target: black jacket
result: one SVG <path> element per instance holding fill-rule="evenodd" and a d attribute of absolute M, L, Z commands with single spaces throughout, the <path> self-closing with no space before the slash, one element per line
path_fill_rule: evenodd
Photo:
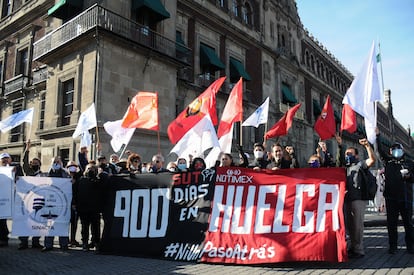
<path fill-rule="evenodd" d="M 386 151 L 385 146 L 383 146 L 377 137 L 377 144 L 378 152 L 385 168 L 385 180 L 384 197 L 387 199 L 391 199 L 400 201 L 404 201 L 410 203 L 413 201 L 413 187 L 412 185 L 414 181 L 414 163 L 403 156 L 401 159 L 395 159 Z M 409 169 L 409 178 L 407 179 L 403 178 L 400 171 L 400 170 L 404 169 Z"/>
<path fill-rule="evenodd" d="M 73 202 L 76 207 L 77 211 L 81 213 L 97 213 L 101 212 L 102 207 L 103 195 L 103 185 L 101 180 L 97 178 L 91 178 L 82 176 L 78 182 L 77 186 L 75 186 L 75 191 L 73 195 Z"/>

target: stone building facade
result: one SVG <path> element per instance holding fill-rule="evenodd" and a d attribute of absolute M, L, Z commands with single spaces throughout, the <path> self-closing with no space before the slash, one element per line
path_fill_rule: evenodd
<path fill-rule="evenodd" d="M 71 138 L 81 113 L 95 102 L 98 127 L 90 131 L 93 137 L 94 145 L 99 142 L 105 155 L 112 153 L 109 136 L 102 127 L 105 122 L 118 120 L 122 118 L 131 100 L 138 91 L 157 91 L 159 96 L 160 132 L 137 129 L 127 149 L 140 153 L 146 161 L 160 149 L 166 157 L 173 146 L 166 133 L 168 125 L 185 107 L 217 78 L 227 76 L 226 80 L 217 96 L 217 110 L 220 117 L 230 91 L 240 77 L 244 78 L 244 118 L 251 114 L 266 98 L 270 97 L 269 123 L 257 128 L 235 126 L 234 144 L 241 140 L 246 151 L 251 151 L 254 142 L 262 142 L 265 130 L 270 127 L 291 107 L 298 103 L 303 104 L 288 135 L 280 138 L 279 143 L 295 145 L 300 163 L 304 164 L 309 156 L 314 152 L 319 138 L 312 128 L 328 94 L 331 98 L 339 128 L 342 99 L 353 78 L 346 68 L 322 45 L 305 30 L 298 15 L 295 1 L 259 0 L 117 0 L 0 0 L 0 78 L 1 82 L 0 121 L 19 111 L 34 107 L 34 119 L 32 125 L 26 123 L 0 136 L 0 151 L 8 151 L 17 162 L 21 160 L 24 140 L 30 139 L 32 144 L 30 155 L 42 158 L 44 171 L 54 155 L 59 155 L 66 161 L 75 159 L 81 141 Z M 413 141 L 409 133 L 393 118 L 390 92 L 387 100 L 379 109 L 379 126 L 384 134 L 383 142 L 400 141 L 413 153 Z M 363 120 L 359 118 L 359 133 L 344 136 L 347 143 L 353 144 L 363 132 Z M 328 141 L 328 146 L 333 153 L 336 149 L 334 141 Z M 96 155 L 96 148 L 91 146 L 91 159 Z M 177 156 L 168 156 L 171 160 Z"/>

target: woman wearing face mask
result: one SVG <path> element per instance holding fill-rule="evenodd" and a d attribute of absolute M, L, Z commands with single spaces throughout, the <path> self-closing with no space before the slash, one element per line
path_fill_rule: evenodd
<path fill-rule="evenodd" d="M 186 172 L 188 168 L 187 166 L 187 162 L 185 158 L 178 158 L 177 161 L 177 167 L 180 173 L 181 172 Z"/>
<path fill-rule="evenodd" d="M 80 244 L 76 239 L 77 226 L 78 224 L 79 218 L 74 199 L 73 198 L 77 195 L 74 195 L 77 190 L 77 187 L 79 183 L 79 181 L 82 175 L 78 165 L 73 161 L 69 161 L 66 167 L 67 170 L 72 179 L 72 192 L 73 196 L 72 199 L 71 208 L 70 229 L 70 244 L 72 247 L 76 247 L 80 246 Z"/>
<path fill-rule="evenodd" d="M 206 165 L 205 160 L 199 157 L 195 157 L 197 158 L 194 158 L 190 167 L 190 170 L 193 171 L 200 171 L 206 169 Z"/>
<path fill-rule="evenodd" d="M 414 224 L 412 218 L 413 193 L 414 175 L 414 163 L 405 156 L 403 145 L 397 142 L 396 142 L 390 147 L 388 153 L 384 145 L 379 141 L 380 139 L 379 133 L 377 130 L 377 148 L 384 166 L 385 183 L 384 190 L 385 203 L 387 215 L 387 226 L 389 241 L 389 253 L 394 255 L 397 251 L 398 237 L 398 223 L 399 215 L 401 215 L 403 221 L 405 232 L 405 240 L 407 252 L 414 255 Z"/>
<path fill-rule="evenodd" d="M 269 163 L 269 160 L 265 157 L 267 157 L 263 144 L 259 143 L 255 143 L 254 146 L 253 152 L 254 156 L 254 159 L 250 166 L 249 167 L 254 169 L 252 170 L 256 170 L 265 169 Z"/>
<path fill-rule="evenodd" d="M 321 162 L 320 158 L 317 154 L 313 154 L 313 156 L 312 154 L 308 160 L 308 164 L 310 168 L 319 168 L 321 166 Z"/>

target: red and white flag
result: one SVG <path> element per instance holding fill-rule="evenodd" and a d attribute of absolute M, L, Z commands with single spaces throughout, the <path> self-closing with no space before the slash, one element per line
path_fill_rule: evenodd
<path fill-rule="evenodd" d="M 126 113 L 123 118 L 122 123 L 122 127 L 127 128 L 139 128 L 157 131 L 159 130 L 158 109 L 158 93 L 154 92 L 138 92 L 138 94 L 133 98 L 129 107 Z"/>
<path fill-rule="evenodd" d="M 214 82 L 199 96 L 184 109 L 169 125 L 167 130 L 169 138 L 172 144 L 175 144 L 192 128 L 207 114 L 209 114 L 211 118 L 213 125 L 217 125 L 216 99 L 216 95 L 223 83 L 226 77 L 221 77 Z"/>
<path fill-rule="evenodd" d="M 348 104 L 343 104 L 342 115 L 340 131 L 344 131 L 345 130 L 349 132 L 350 133 L 354 133 L 357 129 L 356 113 L 354 111 Z"/>

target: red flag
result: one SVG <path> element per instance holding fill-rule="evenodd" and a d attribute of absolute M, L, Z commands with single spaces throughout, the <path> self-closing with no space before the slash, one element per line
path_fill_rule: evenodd
<path fill-rule="evenodd" d="M 282 136 L 286 135 L 288 131 L 292 124 L 296 111 L 300 108 L 301 104 L 299 103 L 292 108 L 287 111 L 284 115 L 265 135 L 265 139 L 269 139 L 278 136 Z"/>
<path fill-rule="evenodd" d="M 242 121 L 242 117 L 243 113 L 242 105 L 243 93 L 242 79 L 242 77 L 233 88 L 230 94 L 227 102 L 224 108 L 221 120 L 219 125 L 217 134 L 218 138 L 219 138 L 228 133 L 231 129 L 232 124 L 235 122 Z"/>
<path fill-rule="evenodd" d="M 333 108 L 331 104 L 330 98 L 329 94 L 328 96 L 325 103 L 321 113 L 315 123 L 314 128 L 322 140 L 325 140 L 335 136 L 336 130 L 336 126 Z"/>
<path fill-rule="evenodd" d="M 186 109 L 179 114 L 176 119 L 171 122 L 168 127 L 168 135 L 171 143 L 175 144 L 193 127 L 207 114 L 211 114 L 210 115 L 213 125 L 217 125 L 216 102 L 216 93 L 218 92 L 226 77 L 221 77 L 214 82 L 199 96 L 192 102 L 188 105 Z"/>
<path fill-rule="evenodd" d="M 158 115 L 158 93 L 150 92 L 138 92 L 138 94 L 133 98 L 129 107 L 123 118 L 122 127 L 127 128 L 140 128 L 158 131 L 159 130 Z"/>
<path fill-rule="evenodd" d="M 342 131 L 345 130 L 349 132 L 350 133 L 354 133 L 357 129 L 356 113 L 355 112 L 351 107 L 350 105 L 346 104 L 343 105 L 342 114 L 341 126 L 340 130 Z"/>

